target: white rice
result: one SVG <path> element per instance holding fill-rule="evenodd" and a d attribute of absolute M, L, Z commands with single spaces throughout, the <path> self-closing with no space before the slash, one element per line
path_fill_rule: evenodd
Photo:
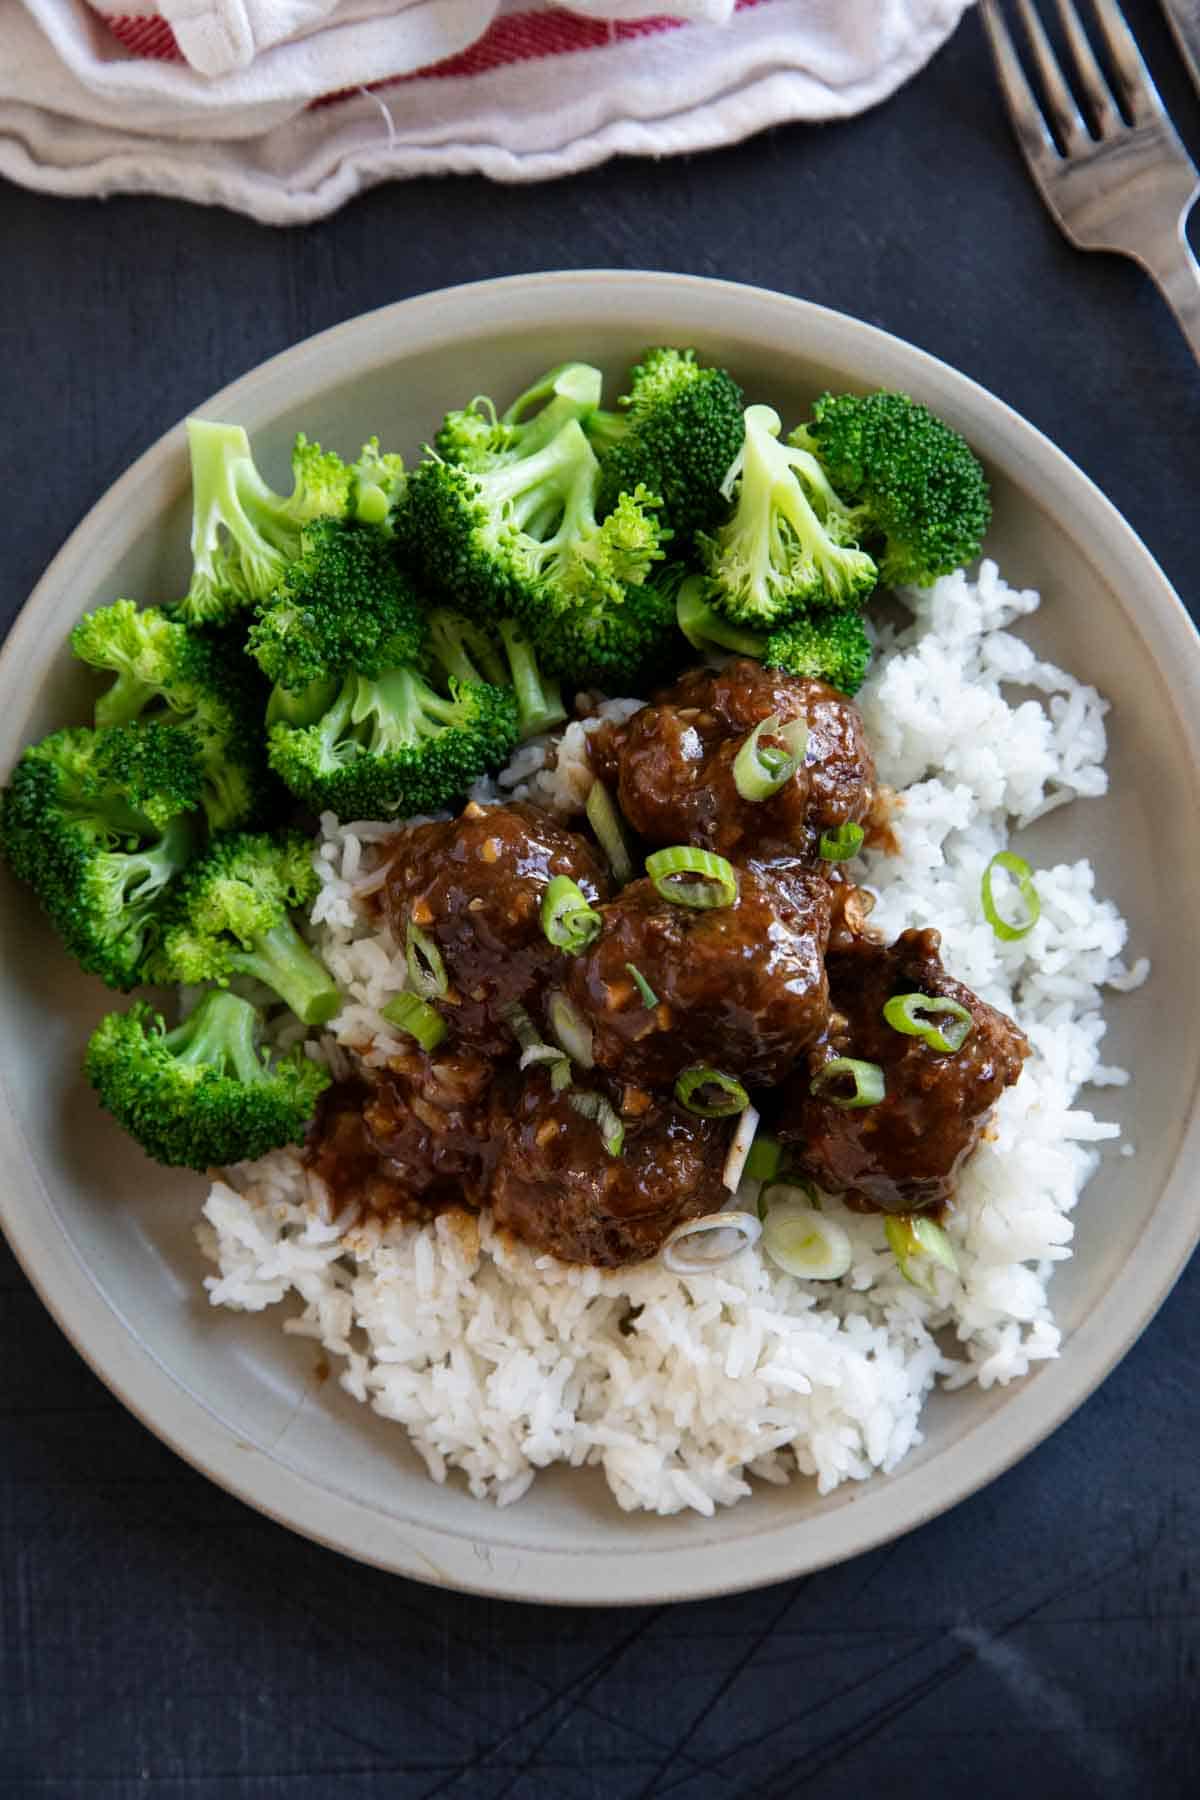
<path fill-rule="evenodd" d="M 1126 1072 L 1102 1065 L 1101 989 L 1138 986 L 1148 965 L 1122 962 L 1127 927 L 1110 901 L 1097 897 L 1088 861 L 1038 869 L 1041 918 L 1027 938 L 1001 943 L 979 913 L 980 875 L 1011 829 L 1073 799 L 1106 792 L 1104 700 L 1066 673 L 1040 661 L 1007 627 L 1037 609 L 1037 595 L 1009 590 L 988 562 L 974 584 L 961 573 L 907 597 L 914 623 L 886 633 L 860 701 L 883 779 L 900 791 L 899 854 L 864 858 L 878 925 L 890 936 L 911 925 L 937 924 L 948 969 L 1023 1025 L 1035 1050 L 966 1171 L 949 1229 L 961 1272 L 938 1271 L 935 1298 L 906 1283 L 886 1247 L 882 1221 L 828 1204 L 852 1237 L 854 1264 L 841 1283 L 796 1282 L 751 1249 L 713 1275 L 676 1277 L 655 1263 L 613 1273 L 559 1264 L 458 1213 L 424 1227 L 329 1220 L 328 1198 L 293 1153 L 277 1153 L 213 1186 L 200 1239 L 220 1271 L 206 1282 L 213 1304 L 255 1310 L 295 1298 L 283 1327 L 341 1359 L 341 1385 L 385 1417 L 403 1423 L 436 1481 L 460 1469 L 474 1494 L 508 1504 L 524 1493 L 540 1467 L 599 1463 L 621 1507 L 708 1513 L 749 1493 L 751 1481 L 815 1477 L 822 1491 L 893 1468 L 920 1438 L 920 1410 L 932 1386 L 1009 1383 L 1061 1348 L 1046 1292 L 1054 1264 L 1070 1255 L 1073 1209 L 1115 1127 L 1076 1104 L 1081 1087 L 1124 1084 Z M 371 887 L 382 823 L 339 825 L 326 817 L 316 860 L 323 883 L 313 914 L 317 942 L 350 999 L 316 1054 L 343 1059 L 348 1046 L 381 1064 L 397 1046 L 378 1010 L 404 984 L 403 962 L 389 933 L 355 904 Z M 551 770 L 542 744 L 526 746 L 481 798 L 516 792 L 569 815 L 583 807 L 586 723 L 569 726 Z M 605 707 L 621 717 L 640 703 L 627 699 Z M 1005 682 L 1036 698 L 1006 699 Z"/>

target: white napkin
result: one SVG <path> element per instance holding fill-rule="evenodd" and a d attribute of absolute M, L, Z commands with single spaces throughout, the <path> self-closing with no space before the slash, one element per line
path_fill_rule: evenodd
<path fill-rule="evenodd" d="M 668 0 L 672 17 L 644 16 L 655 0 L 574 0 L 570 12 L 541 0 L 117 0 L 100 0 L 106 16 L 79 0 L 0 0 L 0 175 L 58 194 L 156 193 L 227 206 L 269 223 L 298 223 L 325 215 L 360 190 L 383 180 L 420 174 L 477 171 L 501 180 L 536 180 L 591 166 L 615 154 L 665 155 L 715 147 L 788 119 L 830 120 L 856 113 L 884 98 L 925 63 L 954 28 L 970 0 L 708 0 Z"/>

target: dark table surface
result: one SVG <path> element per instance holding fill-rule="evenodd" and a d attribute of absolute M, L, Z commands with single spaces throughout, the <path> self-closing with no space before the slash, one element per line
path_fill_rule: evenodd
<path fill-rule="evenodd" d="M 1196 1382 L 1200 1364 L 1200 1266 L 1192 1265 L 1139 1345 L 1077 1416 L 990 1489 L 903 1541 L 823 1574 L 744 1596 L 677 1607 L 568 1612 L 461 1597 L 379 1574 L 288 1535 L 188 1469 L 123 1411 L 62 1338 L 0 1241 L 0 1793 L 90 1800 L 462 1796 L 464 1800 L 634 1800 L 634 1796 L 926 1796 L 1180 1796 L 1200 1793 L 1199 1618 L 1192 1582 L 1200 1524 Z M 65 203 L 6 188 L 0 316 L 5 354 L 0 619 L 6 626 L 62 539 L 126 465 L 188 409 L 266 356 L 361 310 L 458 281 L 553 267 L 654 267 L 736 278 L 828 303 L 886 327 L 955 364 L 1013 404 L 1068 451 L 1124 511 L 1195 609 L 1200 376 L 1153 290 L 1130 264 L 1073 253 L 1042 214 L 1017 161 L 993 85 L 979 22 L 972 14 L 926 73 L 879 111 L 831 129 L 786 128 L 717 154 L 658 164 L 625 161 L 555 185 L 508 189 L 456 178 L 380 188 L 323 224 L 283 234 L 226 214 L 141 198 Z M 1127 7 L 1193 148 L 1200 118 L 1152 3 Z"/>

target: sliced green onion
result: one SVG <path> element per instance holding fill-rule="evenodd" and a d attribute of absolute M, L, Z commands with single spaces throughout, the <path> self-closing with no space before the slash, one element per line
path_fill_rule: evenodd
<path fill-rule="evenodd" d="M 733 906 L 738 896 L 737 880 L 731 865 L 724 857 L 692 846 L 676 846 L 656 851 L 646 859 L 645 868 L 659 894 L 669 902 L 699 909 Z M 693 881 L 677 879 L 689 875 L 699 878 Z"/>
<path fill-rule="evenodd" d="M 764 1217 L 773 1205 L 799 1205 L 818 1212 L 822 1211 L 821 1196 L 814 1183 L 803 1177 L 794 1177 L 786 1181 L 766 1185 L 760 1197 L 760 1216 Z"/>
<path fill-rule="evenodd" d="M 809 1093 L 843 1109 L 863 1108 L 878 1104 L 884 1098 L 886 1090 L 884 1071 L 878 1064 L 845 1057 L 837 1057 L 825 1063 L 812 1078 Z M 849 1078 L 854 1084 L 854 1094 L 840 1094 L 826 1091 L 832 1084 L 844 1077 Z"/>
<path fill-rule="evenodd" d="M 550 1066 L 550 1078 L 552 1091 L 557 1094 L 570 1087 L 572 1083 L 572 1070 L 569 1058 L 561 1056 Z"/>
<path fill-rule="evenodd" d="M 742 799 L 754 803 L 767 800 L 782 789 L 803 764 L 809 733 L 804 721 L 794 720 L 785 725 L 777 712 L 761 721 L 746 738 L 734 759 L 733 772 L 735 786 Z M 767 743 L 760 741 L 765 737 L 779 742 Z"/>
<path fill-rule="evenodd" d="M 1040 916 L 1041 902 L 1034 882 L 1032 869 L 1024 859 L 1009 851 L 1001 851 L 993 857 L 984 872 L 981 884 L 981 896 L 983 912 L 996 937 L 1003 941 L 1019 940 L 1030 932 Z M 1012 924 L 1001 917 L 994 900 L 992 890 L 993 873 L 998 867 L 1014 878 L 1026 915 L 1025 922 Z"/>
<path fill-rule="evenodd" d="M 834 833 L 822 833 L 819 842 L 819 855 L 823 860 L 838 861 L 849 859 L 858 853 L 864 841 L 865 834 L 862 825 L 844 820 Z"/>
<path fill-rule="evenodd" d="M 974 1026 L 973 1016 L 967 1008 L 947 997 L 930 997 L 916 992 L 892 997 L 882 1008 L 885 1021 L 899 1033 L 920 1038 L 932 1049 L 940 1053 L 954 1053 L 961 1049 Z M 950 1022 L 943 1028 L 922 1014 L 947 1015 Z"/>
<path fill-rule="evenodd" d="M 600 913 L 592 908 L 577 883 L 567 876 L 560 875 L 553 878 L 547 886 L 541 908 L 541 927 L 548 941 L 565 954 L 578 954 L 599 936 L 603 923 Z"/>
<path fill-rule="evenodd" d="M 608 1101 L 602 1096 L 593 1092 L 572 1092 L 568 1097 L 568 1103 L 575 1112 L 599 1125 L 603 1144 L 609 1155 L 615 1158 L 622 1155 L 626 1127 Z"/>
<path fill-rule="evenodd" d="M 722 1173 L 722 1184 L 732 1193 L 737 1193 L 754 1143 L 761 1115 L 753 1105 L 747 1105 L 740 1115 L 730 1143 Z"/>
<path fill-rule="evenodd" d="M 747 1161 L 745 1172 L 751 1179 L 767 1182 L 773 1181 L 779 1171 L 783 1156 L 782 1146 L 776 1138 L 761 1134 L 755 1140 Z"/>
<path fill-rule="evenodd" d="M 644 976 L 634 963 L 627 962 L 625 967 L 635 984 L 646 1008 L 651 1011 L 659 1005 L 658 997 Z"/>
<path fill-rule="evenodd" d="M 662 1264 L 677 1275 L 709 1274 L 756 1242 L 763 1231 L 760 1222 L 750 1213 L 738 1211 L 711 1213 L 678 1226 L 667 1239 L 661 1254 Z"/>
<path fill-rule="evenodd" d="M 382 1016 L 400 1031 L 415 1038 L 422 1049 L 428 1052 L 437 1047 L 447 1034 L 446 1022 L 427 1001 L 415 993 L 407 991 L 397 995 L 382 1008 Z"/>
<path fill-rule="evenodd" d="M 845 1275 L 852 1264 L 852 1249 L 850 1237 L 842 1225 L 818 1211 L 795 1202 L 770 1204 L 763 1228 L 763 1250 L 784 1273 L 801 1279 L 836 1280 Z"/>
<path fill-rule="evenodd" d="M 744 1086 L 733 1077 L 706 1065 L 696 1065 L 681 1072 L 675 1084 L 674 1093 L 679 1103 L 698 1116 L 706 1118 L 726 1118 L 742 1112 L 749 1106 L 749 1096 Z"/>
<path fill-rule="evenodd" d="M 563 1052 L 557 1046 L 540 1042 L 530 1046 L 522 1052 L 517 1066 L 522 1070 L 541 1064 L 556 1064 L 563 1060 Z"/>
<path fill-rule="evenodd" d="M 410 921 L 406 928 L 406 961 L 409 983 L 412 990 L 425 999 L 443 998 L 448 991 L 449 983 L 443 959 L 436 942 L 424 931 Z"/>
<path fill-rule="evenodd" d="M 542 1042 L 536 1026 L 525 1008 L 515 1002 L 503 1007 L 502 1017 L 512 1031 L 522 1051 L 526 1051 L 536 1046 Z"/>
<path fill-rule="evenodd" d="M 627 840 L 623 822 L 610 793 L 604 783 L 596 779 L 588 793 L 585 808 L 587 818 L 608 860 L 614 876 L 620 886 L 627 885 L 633 878 L 634 864 Z"/>
<path fill-rule="evenodd" d="M 940 1265 L 954 1274 L 958 1274 L 958 1262 L 952 1245 L 946 1233 L 933 1219 L 919 1215 L 892 1215 L 885 1219 L 885 1234 L 903 1276 L 910 1283 L 928 1293 L 933 1293 L 935 1288 L 935 1270 L 930 1264 Z"/>
<path fill-rule="evenodd" d="M 563 1051 L 582 1068 L 589 1069 L 594 1068 L 593 1034 L 587 1021 L 562 991 L 555 991 L 547 998 L 547 1015 L 553 1036 Z"/>

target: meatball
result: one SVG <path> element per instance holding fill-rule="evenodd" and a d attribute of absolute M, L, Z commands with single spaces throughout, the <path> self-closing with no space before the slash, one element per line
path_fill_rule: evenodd
<path fill-rule="evenodd" d="M 636 1090 L 616 1091 L 616 1109 L 626 1129 L 620 1157 L 605 1151 L 598 1122 L 574 1110 L 570 1093 L 554 1094 L 544 1073 L 529 1080 L 503 1118 L 504 1136 L 490 1189 L 493 1218 L 531 1246 L 565 1261 L 610 1267 L 654 1257 L 677 1224 L 719 1209 L 729 1197 L 721 1182 L 729 1132 L 727 1122 L 700 1119 L 670 1101 L 656 1101 Z"/>
<path fill-rule="evenodd" d="M 928 929 L 907 931 L 889 948 L 863 936 L 847 951 L 831 952 L 827 960 L 831 1005 L 829 1032 L 783 1092 L 778 1136 L 792 1146 L 793 1160 L 818 1184 L 866 1210 L 904 1213 L 936 1207 L 952 1200 L 960 1167 L 977 1143 L 991 1109 L 1005 1088 L 1017 1080 L 1029 1046 L 1016 1024 L 945 973 L 939 956 L 940 933 Z M 954 999 L 971 1014 L 972 1028 L 957 1053 L 938 1052 L 921 1038 L 896 1031 L 883 1017 L 883 1007 L 891 997 L 911 993 Z M 880 1065 L 886 1085 L 884 1098 L 876 1105 L 850 1108 L 810 1091 L 811 1080 L 825 1062 L 843 1056 Z"/>
<path fill-rule="evenodd" d="M 733 858 L 793 851 L 814 858 L 821 833 L 864 820 L 871 811 L 876 773 L 858 710 L 849 699 L 819 680 L 789 676 L 743 658 L 718 671 L 701 668 L 690 671 L 620 728 L 601 727 L 588 747 L 598 773 L 611 779 L 615 768 L 621 809 L 633 827 L 654 845 L 698 844 Z M 759 802 L 745 801 L 735 786 L 733 764 L 747 736 L 762 721 L 777 714 L 783 724 L 802 719 L 809 731 L 805 762 L 773 797 Z"/>
<path fill-rule="evenodd" d="M 647 878 L 634 883 L 602 909 L 603 929 L 593 944 L 570 962 L 566 993 L 592 1026 L 594 1058 L 600 1067 L 651 1087 L 668 1086 L 690 1064 L 707 1064 L 751 1084 L 779 1082 L 825 1027 L 828 1003 L 823 957 L 830 926 L 829 886 L 821 876 L 792 863 L 776 877 L 765 864 L 737 869 L 738 897 L 732 906 L 696 909 L 665 900 Z M 649 1006 L 631 972 L 631 965 L 646 980 L 658 1003 Z"/>
<path fill-rule="evenodd" d="M 482 1203 L 496 1149 L 494 1122 L 488 1105 L 493 1065 L 473 1053 L 432 1057 L 416 1050 L 396 1059 L 369 1082 L 360 1078 L 341 1082 L 325 1092 L 306 1153 L 306 1163 L 324 1180 L 339 1205 L 355 1199 L 377 1214 L 423 1219 L 448 1206 Z"/>
<path fill-rule="evenodd" d="M 593 905 L 609 893 L 608 873 L 585 838 L 568 830 L 537 808 L 516 803 L 487 809 L 471 804 L 458 819 L 406 827 L 392 841 L 383 904 L 395 935 L 402 942 L 410 922 L 432 938 L 441 953 L 450 987 L 440 1006 L 458 1044 L 494 1056 L 512 1048 L 512 1038 L 503 1018 L 512 1003 L 530 1005 L 563 957 L 542 934 L 540 907 L 549 880 L 562 874 L 575 880 Z"/>

